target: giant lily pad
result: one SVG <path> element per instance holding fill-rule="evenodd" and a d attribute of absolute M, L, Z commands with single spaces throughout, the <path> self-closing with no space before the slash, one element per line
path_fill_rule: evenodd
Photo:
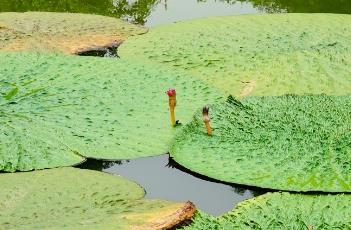
<path fill-rule="evenodd" d="M 131 58 L 164 65 L 183 71 L 206 81 L 224 91 L 235 96 L 260 95 L 279 95 L 289 93 L 299 94 L 312 93 L 321 93 L 343 95 L 351 92 L 351 76 L 350 72 L 351 58 L 351 45 L 350 41 L 351 33 L 351 15 L 313 14 L 282 14 L 280 15 L 252 15 L 210 18 L 183 22 L 151 29 L 147 34 L 134 37 L 122 44 L 119 50 L 119 55 L 123 58 Z"/>
<path fill-rule="evenodd" d="M 0 24 L 6 25 L 6 30 L 1 31 L 0 36 L 0 49 L 11 51 L 35 50 L 44 51 L 53 51 L 74 54 L 86 51 L 99 49 L 112 46 L 116 46 L 128 37 L 132 35 L 146 33 L 146 29 L 123 21 L 118 19 L 107 17 L 94 15 L 80 14 L 58 13 L 31 12 L 29 13 L 0 13 Z"/>
<path fill-rule="evenodd" d="M 267 229 L 274 230 L 287 229 L 291 230 L 312 229 L 349 229 L 351 225 L 350 215 L 351 217 L 351 196 L 342 194 L 340 195 L 306 195 L 283 193 L 269 193 L 258 197 L 242 202 L 232 211 L 218 218 L 213 217 L 201 212 L 197 213 L 191 225 L 183 228 L 188 230 L 195 229 Z"/>
<path fill-rule="evenodd" d="M 99 58 L 15 53 L 0 53 L 0 170 L 8 171 L 37 169 L 71 165 L 80 162 L 86 157 L 109 159 L 128 159 L 162 154 L 169 150 L 169 144 L 177 129 L 171 127 L 169 119 L 168 96 L 164 93 L 170 86 L 177 89 L 178 104 L 175 111 L 177 119 L 184 123 L 190 121 L 194 110 L 208 101 L 214 101 L 222 95 L 199 81 L 153 66 L 147 66 L 125 60 L 104 60 Z"/>
<path fill-rule="evenodd" d="M 337 96 L 315 95 L 308 96 L 249 97 L 240 102 L 230 97 L 226 103 L 214 105 L 210 110 L 214 135 L 210 137 L 206 135 L 202 117 L 198 115 L 176 138 L 171 153 L 177 162 L 194 171 L 210 177 L 229 182 L 283 190 L 306 191 L 351 192 L 351 118 L 350 114 L 351 102 L 351 96 Z"/>
<path fill-rule="evenodd" d="M 10 174 L 0 174 L 0 181 L 1 186 L 0 195 L 0 226 L 5 229 L 166 229 L 192 217 L 195 207 L 190 203 L 176 203 L 160 200 L 144 200 L 144 190 L 135 183 L 123 178 L 93 171 L 68 168 L 55 169 L 31 172 Z"/>

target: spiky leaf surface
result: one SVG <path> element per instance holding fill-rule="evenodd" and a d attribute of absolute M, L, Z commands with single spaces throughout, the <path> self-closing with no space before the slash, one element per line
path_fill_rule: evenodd
<path fill-rule="evenodd" d="M 351 103 L 351 96 L 336 96 L 312 95 L 310 96 L 295 96 L 249 97 L 240 102 L 230 97 L 226 103 L 218 104 L 210 107 L 211 122 L 214 130 L 212 137 L 207 136 L 201 116 L 197 115 L 176 138 L 171 151 L 172 157 L 178 162 L 188 168 L 204 175 L 224 181 L 274 189 L 300 191 L 331 191 L 336 192 L 351 191 L 351 117 L 350 113 Z"/>
<path fill-rule="evenodd" d="M 128 159 L 162 154 L 169 150 L 169 143 L 178 128 L 172 128 L 170 124 L 169 115 L 168 97 L 165 92 L 169 87 L 177 88 L 177 97 L 176 118 L 185 123 L 191 120 L 193 111 L 209 101 L 213 101 L 222 95 L 197 80 L 191 80 L 187 77 L 153 66 L 148 66 L 124 60 L 108 60 L 100 58 L 13 53 L 0 53 L 0 170 L 10 171 L 17 170 L 26 170 L 71 165 L 82 160 L 77 154 L 87 157 L 110 159 Z"/>
<path fill-rule="evenodd" d="M 141 34 L 147 31 L 145 28 L 130 24 L 119 19 L 94 15 L 81 14 L 59 13 L 33 12 L 25 13 L 0 13 L 0 23 L 5 25 L 7 29 L 0 29 L 0 50 L 17 51 L 29 50 L 44 51 L 52 51 L 73 54 L 81 52 L 119 44 L 128 37 L 132 35 Z"/>
<path fill-rule="evenodd" d="M 147 34 L 134 37 L 122 44 L 118 51 L 122 58 L 131 58 L 160 64 L 184 71 L 206 81 L 224 91 L 235 96 L 258 95 L 279 95 L 289 93 L 299 94 L 312 93 L 321 93 L 342 95 L 351 92 L 351 45 L 350 41 L 351 33 L 351 15 L 313 14 L 282 14 L 278 15 L 252 15 L 210 18 L 183 22 L 167 25 L 152 29 Z"/>
<path fill-rule="evenodd" d="M 220 230 L 241 229 L 245 230 L 254 229 L 263 229 L 276 230 L 285 229 L 298 230 L 311 228 L 320 230 L 339 229 L 350 229 L 351 223 L 350 217 L 351 215 L 351 195 L 305 195 L 285 193 L 267 193 L 267 194 L 242 202 L 232 211 L 218 218 L 217 219 L 199 211 L 195 216 L 191 225 L 182 229 L 186 230 Z"/>
<path fill-rule="evenodd" d="M 0 193 L 0 229 L 130 229 L 140 227 L 154 226 L 160 218 L 168 218 L 179 211 L 185 204 L 176 203 L 160 200 L 144 200 L 144 190 L 135 183 L 121 177 L 115 176 L 93 171 L 69 168 L 62 168 L 34 172 L 1 174 L 0 179 L 1 188 Z"/>

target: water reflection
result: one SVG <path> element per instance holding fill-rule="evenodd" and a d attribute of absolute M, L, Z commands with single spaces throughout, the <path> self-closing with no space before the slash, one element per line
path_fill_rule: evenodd
<path fill-rule="evenodd" d="M 97 14 L 122 18 L 138 24 L 153 26 L 182 20 L 194 18 L 213 16 L 260 13 L 275 13 L 279 12 L 302 13 L 312 12 L 315 13 L 342 13 L 351 14 L 351 1 L 347 0 L 321 0 L 317 1 L 313 0 L 55 0 L 51 1 L 45 0 L 0 0 L 0 12 L 16 11 L 14 12 L 35 11 L 70 12 L 75 13 L 84 13 Z"/>
<path fill-rule="evenodd" d="M 185 201 L 189 200 L 193 201 L 198 208 L 208 213 L 216 216 L 224 213 L 230 210 L 239 202 L 267 192 L 257 188 L 239 186 L 231 184 L 225 184 L 212 179 L 208 178 L 192 173 L 179 165 L 166 154 L 160 156 L 136 159 L 137 160 L 109 162 L 93 160 L 89 160 L 79 167 L 97 170 L 107 172 L 112 174 L 121 175 L 134 181 L 141 185 L 146 191 L 146 198 L 155 198 L 176 201 Z"/>
<path fill-rule="evenodd" d="M 266 12 L 271 13 L 279 13 L 283 12 L 292 13 L 332 13 L 351 14 L 351 1 L 347 0 L 317 0 L 319 1 L 311 0 L 239 0 L 245 2 L 250 2 L 254 7 Z M 230 0 L 226 0 L 229 2 L 236 2 Z"/>
<path fill-rule="evenodd" d="M 163 1 L 154 7 L 152 13 L 147 19 L 146 26 L 156 26 L 170 23 L 180 21 L 213 16 L 224 16 L 244 14 L 254 14 L 261 13 L 261 11 L 255 8 L 254 8 L 252 4 L 248 2 L 216 0 L 166 0 L 168 1 Z"/>
<path fill-rule="evenodd" d="M 104 170 L 109 168 L 115 165 L 121 165 L 125 162 L 123 161 L 118 160 L 116 161 L 106 161 L 89 159 L 87 160 L 81 164 L 80 164 L 77 166 L 78 168 L 95 170 L 96 171 L 104 171 Z M 129 160 L 124 161 L 127 162 L 129 162 Z"/>
<path fill-rule="evenodd" d="M 138 24 L 145 24 L 147 18 L 151 13 L 153 7 L 158 4 L 161 0 L 139 0 L 135 1 L 123 0 L 55 0 L 51 1 L 45 0 L 0 0 L 0 12 L 16 12 L 37 11 L 60 12 L 81 13 L 96 14 L 108 16 L 113 16 L 119 18 L 124 18 Z"/>

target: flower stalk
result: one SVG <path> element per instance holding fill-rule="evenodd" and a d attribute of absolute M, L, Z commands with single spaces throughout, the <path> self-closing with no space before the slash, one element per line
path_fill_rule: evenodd
<path fill-rule="evenodd" d="M 176 125 L 175 113 L 176 101 L 176 90 L 174 89 L 168 89 L 170 90 L 166 90 L 168 91 L 166 92 L 169 98 L 169 102 L 170 116 L 171 123 L 172 127 L 175 127 Z"/>
<path fill-rule="evenodd" d="M 209 108 L 210 107 L 206 106 L 204 107 L 203 108 L 203 113 L 202 111 L 203 116 L 203 120 L 205 124 L 205 126 L 207 130 L 207 134 L 210 136 L 212 136 L 212 129 L 210 125 L 209 109 Z"/>

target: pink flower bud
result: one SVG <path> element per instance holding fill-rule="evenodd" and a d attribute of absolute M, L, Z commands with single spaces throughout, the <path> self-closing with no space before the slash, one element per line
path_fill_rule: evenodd
<path fill-rule="evenodd" d="M 171 88 L 166 91 L 168 92 L 166 92 L 169 97 L 174 96 L 176 94 L 176 90 Z"/>

